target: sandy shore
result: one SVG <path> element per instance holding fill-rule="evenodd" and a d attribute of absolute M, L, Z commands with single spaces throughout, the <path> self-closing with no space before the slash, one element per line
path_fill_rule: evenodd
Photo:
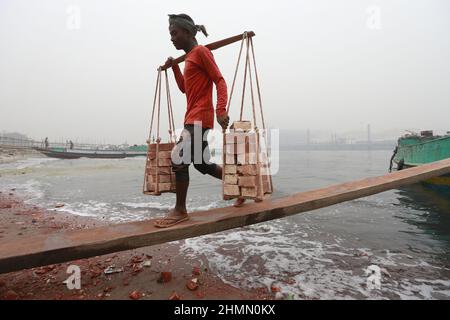
<path fill-rule="evenodd" d="M 188 299 L 271 299 L 275 296 L 264 287 L 250 292 L 226 284 L 209 270 L 207 260 L 189 261 L 178 254 L 179 243 L 169 243 L 160 245 L 64 263 L 4 274 L 0 274 L 0 299 L 139 299 L 167 299 L 171 298 Z M 15 194 L 15 190 L 0 192 L 0 241 L 10 241 L 21 237 L 97 226 L 101 226 L 103 222 L 27 205 Z M 81 270 L 81 289 L 69 290 L 63 282 L 68 278 L 67 269 L 70 264 L 78 265 Z M 160 281 L 162 271 L 171 273 L 171 280 L 164 283 Z M 110 266 L 115 266 L 116 270 L 124 271 L 110 274 L 103 272 Z M 193 279 L 197 279 L 198 288 L 187 286 Z"/>

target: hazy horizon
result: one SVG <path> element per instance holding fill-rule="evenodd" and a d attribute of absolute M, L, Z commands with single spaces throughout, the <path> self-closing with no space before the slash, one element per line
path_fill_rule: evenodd
<path fill-rule="evenodd" d="M 51 0 L 40 1 L 0 0 L 0 131 L 20 132 L 38 140 L 48 136 L 50 140 L 69 139 L 85 142 L 130 143 L 144 143 L 148 134 L 157 68 L 169 56 L 177 57 L 185 53 L 176 50 L 170 42 L 167 13 L 187 13 L 199 24 L 204 24 L 210 36 L 197 35 L 198 42 L 203 45 L 250 30 L 255 31 L 254 43 L 266 120 L 270 127 L 291 130 L 344 134 L 360 132 L 363 136 L 369 123 L 374 137 L 412 130 L 432 129 L 441 134 L 450 129 L 450 3 L 444 0 L 420 1 L 330 1 L 271 1 L 213 3 L 206 1 L 178 1 L 166 2 L 86 0 L 61 1 Z M 237 43 L 212 52 L 230 90 L 239 47 Z M 181 127 L 186 106 L 184 97 L 176 86 L 171 69 L 169 71 L 176 127 Z M 236 118 L 240 93 L 236 91 L 231 109 L 231 118 Z"/>

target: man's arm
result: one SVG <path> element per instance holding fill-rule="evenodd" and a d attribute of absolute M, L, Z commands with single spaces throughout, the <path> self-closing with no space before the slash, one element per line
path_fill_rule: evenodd
<path fill-rule="evenodd" d="M 183 74 L 182 74 L 178 64 L 174 64 L 172 67 L 177 84 L 179 88 L 182 93 L 185 93 L 184 78 Z"/>
<path fill-rule="evenodd" d="M 219 123 L 223 128 L 228 126 L 229 119 L 226 110 L 226 106 L 228 98 L 227 95 L 227 86 L 225 81 L 218 67 L 210 50 L 206 48 L 200 51 L 200 56 L 203 64 L 207 73 L 214 83 L 216 87 L 217 93 L 216 115 Z"/>
<path fill-rule="evenodd" d="M 185 93 L 184 78 L 183 74 L 182 74 L 178 64 L 174 64 L 173 62 L 174 58 L 172 57 L 168 57 L 168 58 L 164 65 L 165 68 L 169 68 L 172 67 L 177 84 L 179 88 L 182 93 Z"/>

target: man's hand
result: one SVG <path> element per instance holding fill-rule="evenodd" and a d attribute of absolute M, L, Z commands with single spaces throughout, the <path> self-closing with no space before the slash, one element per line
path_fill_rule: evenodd
<path fill-rule="evenodd" d="M 166 69 L 171 68 L 173 64 L 174 58 L 170 56 L 171 57 L 168 57 L 165 63 L 162 67 Z"/>
<path fill-rule="evenodd" d="M 221 116 L 217 116 L 217 120 L 220 125 L 221 125 L 222 129 L 226 129 L 228 127 L 229 123 L 229 117 L 227 113 L 226 113 Z"/>

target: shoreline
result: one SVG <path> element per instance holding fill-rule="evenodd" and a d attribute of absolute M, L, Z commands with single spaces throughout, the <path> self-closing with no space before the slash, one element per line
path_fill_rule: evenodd
<path fill-rule="evenodd" d="M 15 162 L 19 160 L 23 160 L 34 156 L 44 156 L 44 155 L 35 150 L 28 148 L 16 148 L 10 147 L 0 146 L 0 165 L 2 164 L 6 164 Z"/>
<path fill-rule="evenodd" d="M 0 300 L 67 300 L 150 299 L 163 300 L 177 298 L 184 300 L 249 299 L 255 300 L 264 299 L 273 299 L 274 295 L 265 288 L 261 288 L 250 291 L 234 287 L 225 283 L 216 275 L 210 271 L 207 259 L 201 258 L 194 261 L 179 254 L 180 243 L 176 242 L 147 247 L 63 263 L 23 270 L 0 275 Z M 107 223 L 90 218 L 49 210 L 26 204 L 13 190 L 0 191 L 0 241 L 10 240 L 19 237 L 100 226 Z M 78 265 L 81 271 L 81 289 L 69 290 L 64 281 L 70 276 L 66 269 L 71 265 Z M 161 272 L 171 273 L 171 279 L 161 284 Z M 112 266 L 118 272 L 107 274 L 103 271 Z M 194 278 L 197 285 L 189 285 Z"/>

